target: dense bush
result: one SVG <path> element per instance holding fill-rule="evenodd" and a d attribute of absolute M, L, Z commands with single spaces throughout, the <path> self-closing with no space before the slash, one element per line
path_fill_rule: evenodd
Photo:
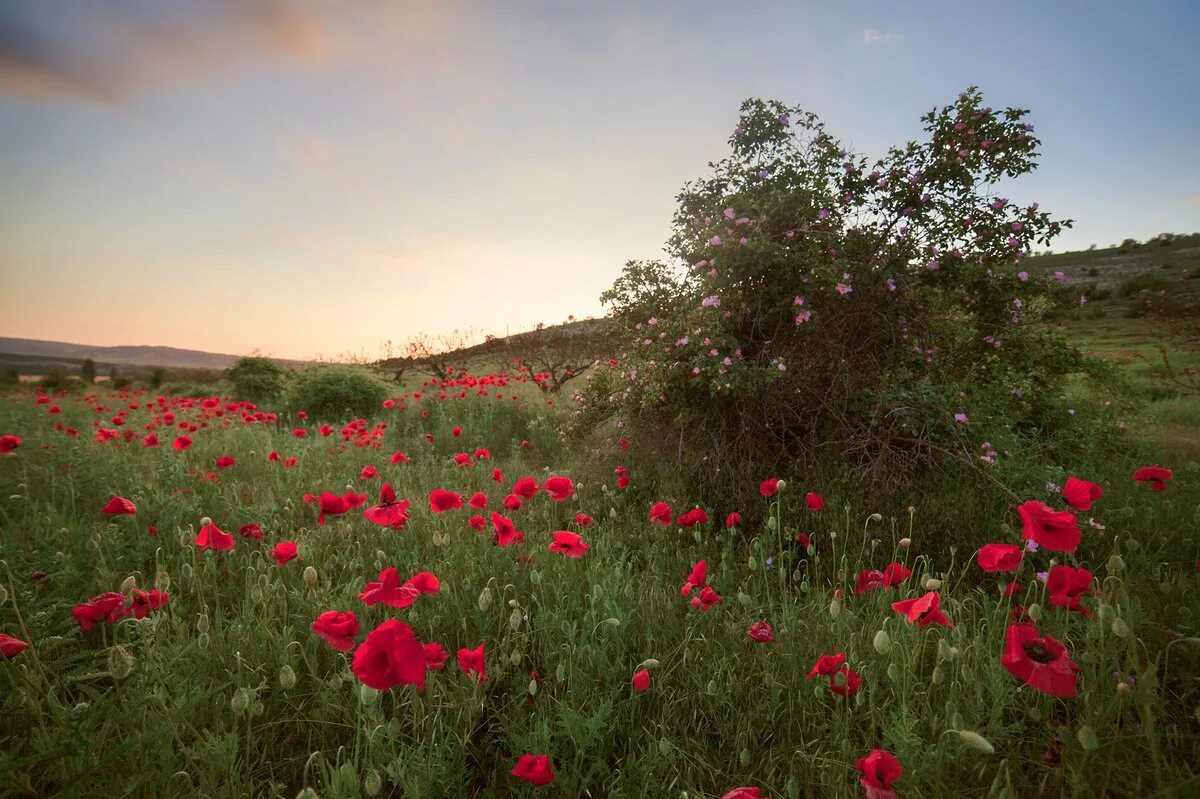
<path fill-rule="evenodd" d="M 377 412 L 391 390 L 388 384 L 373 374 L 357 367 L 328 365 L 312 367 L 296 374 L 291 381 L 286 393 L 286 402 L 291 411 L 307 411 L 310 419 L 331 421 L 348 419 L 354 417 L 365 417 Z"/>
<path fill-rule="evenodd" d="M 234 395 L 237 399 L 262 404 L 274 402 L 281 398 L 286 387 L 288 374 L 284 368 L 274 361 L 263 357 L 244 357 L 228 370 L 227 376 L 233 385 Z"/>
<path fill-rule="evenodd" d="M 775 102 L 748 100 L 731 139 L 732 155 L 713 165 L 713 174 L 684 187 L 668 248 L 676 263 L 632 262 L 603 299 L 627 327 L 631 343 L 621 362 L 619 383 L 597 378 L 583 393 L 582 427 L 614 420 L 645 436 L 666 438 L 681 464 L 701 464 L 690 477 L 716 494 L 746 483 L 745 471 L 769 475 L 797 460 L 807 466 L 832 456 L 850 461 L 889 480 L 973 447 L 965 459 L 976 462 L 981 441 L 1010 434 L 1049 432 L 1065 423 L 1061 399 L 1066 375 L 1085 365 L 1080 355 L 1040 320 L 1057 303 L 1055 278 L 1025 273 L 1020 263 L 1036 241 L 1047 245 L 1069 222 L 995 195 L 997 184 L 1032 171 L 1038 143 L 1022 109 L 991 110 L 973 88 L 952 104 L 924 116 L 925 140 L 894 148 L 872 165 L 828 135 L 816 116 Z"/>

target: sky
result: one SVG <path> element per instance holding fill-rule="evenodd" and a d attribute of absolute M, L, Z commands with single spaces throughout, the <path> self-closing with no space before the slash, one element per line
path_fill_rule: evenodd
<path fill-rule="evenodd" d="M 680 188 L 726 154 L 740 103 L 749 96 L 777 99 L 816 112 L 843 143 L 872 158 L 920 133 L 920 115 L 978 84 L 988 105 L 1027 107 L 1042 143 L 1040 169 L 1012 186 L 1011 198 L 1077 220 L 1056 251 L 1200 230 L 1200 3 L 1013 0 L 1006 2 L 574 2 L 408 2 L 404 0 L 0 0 L 0 335 L 106 345 L 146 344 L 289 358 L 377 358 L 421 332 L 437 336 L 456 329 L 498 334 L 604 313 L 598 299 L 629 259 L 661 257 Z"/>

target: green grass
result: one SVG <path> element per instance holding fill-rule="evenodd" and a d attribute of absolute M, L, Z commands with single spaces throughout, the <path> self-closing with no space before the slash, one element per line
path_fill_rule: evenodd
<path fill-rule="evenodd" d="M 1097 579 L 1091 619 L 1053 607 L 1033 572 L 1048 568 L 1050 553 L 1028 554 L 1018 577 L 1026 590 L 1008 600 L 973 561 L 981 541 L 1019 541 L 1020 525 L 1008 498 L 988 483 L 938 483 L 903 507 L 861 502 L 851 480 L 803 476 L 770 501 L 767 527 L 730 535 L 715 521 L 692 530 L 652 526 L 646 509 L 661 498 L 680 511 L 691 507 L 687 494 L 660 496 L 652 474 L 635 472 L 630 490 L 615 491 L 614 467 L 655 456 L 608 442 L 586 448 L 560 439 L 558 412 L 539 396 L 426 399 L 376 417 L 389 425 L 378 449 L 342 445 L 338 436 L 293 438 L 293 421 L 276 428 L 176 407 L 179 418 L 206 422 L 190 451 L 173 452 L 169 426 L 157 430 L 163 447 L 93 442 L 92 419 L 106 422 L 129 397 L 101 394 L 104 412 L 65 396 L 62 416 L 48 416 L 29 391 L 0 395 L 0 432 L 23 435 L 24 446 L 0 460 L 0 629 L 33 645 L 0 668 L 5 686 L 0 791 L 6 795 L 292 797 L 309 787 L 323 797 L 404 796 L 718 797 L 737 785 L 759 785 L 766 796 L 862 796 L 853 762 L 878 746 L 898 755 L 906 771 L 894 786 L 902 797 L 1193 796 L 1200 791 L 1200 597 L 1197 593 L 1198 405 L 1193 396 L 1154 393 L 1154 342 L 1120 319 L 1110 324 L 1073 323 L 1079 344 L 1106 357 L 1129 351 L 1131 423 L 1177 474 L 1163 494 L 1129 479 L 1148 452 L 1132 451 L 1097 462 L 1082 476 L 1105 485 L 1079 551 L 1056 560 L 1090 568 Z M 358 682 L 349 661 L 308 631 L 313 618 L 326 609 L 355 610 L 365 633 L 391 617 L 450 650 L 486 644 L 489 679 L 478 686 L 450 662 L 420 692 L 408 685 L 377 693 Z M 494 509 L 517 477 L 567 473 L 579 483 L 575 499 L 559 504 L 540 494 L 513 517 L 528 539 L 524 547 L 500 548 L 467 526 L 468 509 L 434 515 L 425 498 L 434 487 L 487 492 Z M 1054 699 L 1018 682 L 999 665 L 1004 632 L 1017 603 L 1037 615 L 1040 630 L 1065 642 L 1081 669 L 1077 699 Z M 376 497 L 379 482 L 357 478 L 372 463 L 414 506 L 405 531 L 382 530 L 354 511 L 320 526 L 302 494 L 353 487 Z M 128 619 L 81 634 L 70 608 L 132 576 L 140 587 L 168 589 L 171 603 L 142 621 Z M 363 605 L 356 594 L 386 566 L 438 574 L 442 591 L 402 610 Z M 820 655 L 842 651 L 865 681 L 857 697 L 841 698 L 805 676 Z M 922 594 L 934 580 L 954 628 L 911 628 L 889 603 Z M 203 515 L 230 533 L 251 520 L 263 525 L 265 544 L 241 538 L 228 555 L 198 551 L 192 541 Z M 679 592 L 693 562 L 703 558 L 722 601 L 707 613 L 693 610 Z M 899 587 L 857 595 L 855 573 L 902 560 L 914 574 Z M 537 790 L 508 775 L 525 752 L 552 756 L 557 780 Z M 546 551 L 552 530 L 578 529 L 592 549 L 578 561 Z M 136 501 L 137 517 L 103 517 L 98 511 L 113 493 Z M 277 567 L 268 551 L 279 540 L 296 540 L 302 559 Z M 649 692 L 634 694 L 629 679 L 646 659 L 658 660 Z M 775 626 L 775 644 L 753 644 L 745 632 L 759 618 Z M 489 447 L 494 460 L 463 470 L 450 456 Z M 821 491 L 829 503 L 820 513 L 803 509 L 805 490 Z M 208 482 L 214 458 L 226 453 L 239 463 Z M 995 749 L 984 754 L 955 731 L 977 732 Z M 301 459 L 293 470 L 266 461 L 271 450 Z M 143 407 L 128 413 L 139 440 L 150 416 Z M 812 554 L 790 543 L 799 529 L 812 535 Z M 573 525 L 579 510 L 596 518 L 590 530 Z M 1117 689 L 1116 671 L 1136 678 L 1132 690 Z M 53 430 L 57 422 L 82 430 L 77 440 Z M 387 457 L 400 448 L 413 462 L 393 466 Z M 490 480 L 492 465 L 504 470 L 502 486 Z"/>

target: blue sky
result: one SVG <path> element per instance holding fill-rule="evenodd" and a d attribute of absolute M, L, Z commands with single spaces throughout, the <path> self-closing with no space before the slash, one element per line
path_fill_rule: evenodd
<path fill-rule="evenodd" d="M 104 344 L 156 344 L 285 357 L 379 356 L 384 342 L 459 328 L 500 333 L 602 312 L 597 299 L 627 259 L 659 256 L 680 187 L 725 153 L 740 101 L 750 96 L 775 98 L 816 111 L 845 143 L 871 156 L 920 133 L 919 116 L 975 83 L 991 106 L 1027 106 L 1042 143 L 1041 169 L 1005 191 L 1078 223 L 1055 244 L 1057 250 L 1200 229 L 1200 47 L 1200 4 L 1072 2 L 614 3 L 307 2 L 13 0 L 0 7 L 0 334 Z"/>

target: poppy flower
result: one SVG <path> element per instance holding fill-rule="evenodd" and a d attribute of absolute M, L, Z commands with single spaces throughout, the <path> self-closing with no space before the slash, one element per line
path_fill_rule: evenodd
<path fill-rule="evenodd" d="M 101 513 L 109 515 L 128 515 L 132 516 L 136 514 L 137 508 L 133 502 L 125 498 L 117 496 L 113 496 L 101 509 Z"/>
<path fill-rule="evenodd" d="M 1155 466 L 1144 466 L 1135 470 L 1133 474 L 1133 479 L 1138 482 L 1146 482 L 1150 483 L 1153 490 L 1162 492 L 1166 490 L 1165 481 L 1172 478 L 1173 474 L 1170 470 L 1163 467 Z"/>
<path fill-rule="evenodd" d="M 858 572 L 856 580 L 856 593 L 861 594 L 868 590 L 881 590 L 902 583 L 912 574 L 903 564 L 896 562 L 887 565 L 882 571 L 876 570 L 866 570 Z"/>
<path fill-rule="evenodd" d="M 592 526 L 594 520 L 588 514 L 580 512 L 576 514 L 576 523 L 585 528 Z"/>
<path fill-rule="evenodd" d="M 666 503 L 661 501 L 656 503 L 650 508 L 649 517 L 652 523 L 667 526 L 671 526 L 673 518 L 671 507 Z"/>
<path fill-rule="evenodd" d="M 1023 537 L 1036 542 L 1040 547 L 1052 551 L 1075 552 L 1082 537 L 1076 516 L 1069 511 L 1055 511 L 1044 503 L 1036 500 L 1030 500 L 1019 506 L 1017 510 L 1023 522 Z"/>
<path fill-rule="evenodd" d="M 582 557 L 584 553 L 590 549 L 590 545 L 583 541 L 578 534 L 567 531 L 554 531 L 553 536 L 553 542 L 548 546 L 549 551 L 564 554 L 567 558 L 577 559 Z"/>
<path fill-rule="evenodd" d="M 825 500 L 821 495 L 815 492 L 807 492 L 806 497 L 806 506 L 808 510 L 813 511 L 822 510 L 825 506 Z"/>
<path fill-rule="evenodd" d="M 512 488 L 512 493 L 527 500 L 533 497 L 540 489 L 536 481 L 531 477 L 525 477 L 516 481 Z"/>
<path fill-rule="evenodd" d="M 1002 594 L 1005 597 L 1009 597 L 1023 590 L 1021 584 L 1015 581 L 1011 581 L 1006 584 Z"/>
<path fill-rule="evenodd" d="M 488 499 L 486 494 L 482 492 L 475 492 L 471 497 L 469 501 L 470 508 L 479 509 L 483 509 L 487 507 Z"/>
<path fill-rule="evenodd" d="M 202 551 L 212 548 L 218 551 L 227 551 L 233 548 L 235 542 L 233 536 L 220 530 L 215 523 L 211 522 L 209 524 L 202 526 L 194 541 L 195 545 Z"/>
<path fill-rule="evenodd" d="M 1077 672 L 1082 671 L 1071 659 L 1066 647 L 1059 641 L 1049 636 L 1039 636 L 1037 628 L 1031 623 L 1018 623 L 1008 627 L 1001 662 L 1005 669 L 1037 690 L 1064 698 L 1074 698 L 1076 694 Z"/>
<path fill-rule="evenodd" d="M 855 766 L 857 771 L 863 775 L 860 781 L 866 792 L 867 799 L 894 799 L 895 794 L 891 787 L 893 782 L 904 774 L 904 770 L 899 760 L 890 752 L 880 749 L 873 749 L 868 755 L 857 760 Z"/>
<path fill-rule="evenodd" d="M 29 643 L 8 635 L 0 633 L 0 654 L 5 658 L 12 658 L 19 654 L 29 647 Z"/>
<path fill-rule="evenodd" d="M 747 633 L 750 639 L 758 643 L 773 643 L 775 639 L 771 625 L 766 620 L 761 620 L 753 623 L 748 630 Z"/>
<path fill-rule="evenodd" d="M 296 466 L 299 462 L 298 457 L 292 456 L 288 456 L 284 461 L 284 468 L 291 468 Z"/>
<path fill-rule="evenodd" d="M 397 451 L 391 456 L 390 461 L 393 464 L 409 462 L 410 458 L 402 451 Z"/>
<path fill-rule="evenodd" d="M 811 543 L 811 537 L 807 534 L 802 532 L 798 532 L 795 539 L 802 549 L 807 550 Z"/>
<path fill-rule="evenodd" d="M 192 440 L 189 436 L 183 435 L 175 438 L 172 445 L 174 450 L 179 451 L 184 451 L 192 446 Z"/>
<path fill-rule="evenodd" d="M 113 622 L 119 620 L 124 614 L 125 597 L 120 593 L 116 592 L 108 592 L 94 597 L 89 601 L 73 607 L 70 611 L 80 627 L 81 631 L 86 632 L 101 622 Z"/>
<path fill-rule="evenodd" d="M 274 450 L 269 453 L 268 458 L 268 462 L 279 462 L 283 459 L 279 452 Z"/>
<path fill-rule="evenodd" d="M 686 596 L 691 595 L 692 591 L 706 584 L 707 580 L 707 560 L 701 560 L 693 565 L 690 573 L 681 590 L 681 595 Z"/>
<path fill-rule="evenodd" d="M 495 531 L 495 544 L 502 547 L 506 547 L 515 543 L 524 543 L 524 536 L 523 532 L 516 530 L 514 523 L 509 519 L 496 512 L 491 512 L 491 521 Z"/>
<path fill-rule="evenodd" d="M 293 436 L 297 438 L 303 438 L 307 436 L 307 428 L 295 428 L 292 432 Z"/>
<path fill-rule="evenodd" d="M 464 452 L 460 452 L 453 456 L 455 463 L 461 467 L 470 467 L 474 465 L 474 463 L 469 454 Z"/>
<path fill-rule="evenodd" d="M 977 565 L 987 573 L 1008 572 L 1013 572 L 1019 567 L 1023 554 L 1023 549 L 1015 545 L 999 543 L 991 543 L 983 545 L 977 556 Z"/>
<path fill-rule="evenodd" d="M 735 788 L 723 794 L 722 799 L 762 799 L 762 794 L 761 789 L 754 787 L 748 787 L 744 786 Z"/>
<path fill-rule="evenodd" d="M 1093 614 L 1079 602 L 1082 596 L 1095 593 L 1090 587 L 1093 577 L 1087 569 L 1058 565 L 1054 565 L 1049 569 L 1046 585 L 1052 604 L 1057 607 L 1064 607 L 1090 618 Z"/>
<path fill-rule="evenodd" d="M 152 432 L 143 437 L 142 444 L 144 448 L 151 448 L 159 446 L 159 441 L 155 433 Z"/>
<path fill-rule="evenodd" d="M 384 622 L 370 632 L 354 653 L 352 667 L 355 674 L 363 683 L 378 690 L 386 690 L 396 685 L 413 684 L 423 691 L 426 673 L 426 659 L 423 645 L 408 625 L 398 620 L 393 619 Z"/>
<path fill-rule="evenodd" d="M 220 456 L 215 459 L 215 465 L 218 470 L 224 470 L 232 467 L 236 464 L 236 460 L 231 456 L 226 455 L 224 456 Z"/>
<path fill-rule="evenodd" d="M 829 688 L 831 692 L 842 696 L 851 697 L 857 694 L 863 681 L 858 673 L 847 665 L 844 665 L 829 676 Z"/>
<path fill-rule="evenodd" d="M 574 492 L 574 483 L 569 477 L 559 476 L 552 476 L 545 481 L 543 488 L 550 494 L 552 501 L 561 502 L 570 499 Z"/>
<path fill-rule="evenodd" d="M 468 525 L 477 531 L 481 531 L 485 529 L 487 523 L 485 517 L 480 514 L 474 514 L 468 520 Z"/>
<path fill-rule="evenodd" d="M 702 589 L 699 595 L 692 597 L 691 602 L 692 607 L 703 611 L 707 611 L 720 602 L 721 597 L 710 585 L 705 585 Z"/>
<path fill-rule="evenodd" d="M 374 479 L 380 477 L 377 468 L 373 465 L 368 465 L 363 467 L 358 478 L 361 480 Z"/>
<path fill-rule="evenodd" d="M 355 613 L 351 611 L 341 612 L 334 610 L 329 610 L 320 614 L 311 625 L 311 630 L 337 651 L 348 652 L 355 647 L 355 638 L 359 631 L 359 623 Z"/>
<path fill-rule="evenodd" d="M 949 627 L 955 626 L 940 610 L 940 594 L 935 591 L 929 591 L 922 597 L 894 602 L 891 606 L 894 610 L 907 618 L 908 623 L 924 627 L 933 624 Z"/>
<path fill-rule="evenodd" d="M 474 453 L 475 460 L 490 460 L 490 451 L 484 448 L 477 448 Z"/>
<path fill-rule="evenodd" d="M 463 430 L 461 426 L 455 425 L 452 429 L 452 433 L 453 437 L 457 438 L 461 436 Z"/>
<path fill-rule="evenodd" d="M 770 478 L 760 483 L 759 490 L 761 495 L 765 497 L 770 497 L 775 495 L 779 489 L 779 478 Z"/>
<path fill-rule="evenodd" d="M 424 644 L 424 651 L 427 669 L 435 671 L 442 670 L 449 658 L 449 653 L 441 644 L 434 642 Z"/>
<path fill-rule="evenodd" d="M 431 510 L 436 513 L 439 513 L 455 509 L 461 508 L 463 504 L 461 496 L 453 492 L 441 489 L 434 489 L 429 496 L 429 502 Z"/>
<path fill-rule="evenodd" d="M 735 511 L 730 513 L 727 517 L 725 524 L 726 529 L 733 529 L 740 523 L 742 518 L 741 514 Z"/>
<path fill-rule="evenodd" d="M 492 480 L 498 483 L 502 482 L 504 478 L 502 471 L 498 468 L 494 468 L 491 477 Z"/>
<path fill-rule="evenodd" d="M 11 434 L 0 436 L 0 455 L 8 455 L 23 444 L 23 437 Z"/>
<path fill-rule="evenodd" d="M 486 681 L 485 644 L 482 643 L 474 650 L 464 648 L 457 651 L 457 661 L 460 668 L 464 673 L 475 675 L 479 683 Z"/>
<path fill-rule="evenodd" d="M 502 504 L 505 509 L 512 511 L 520 510 L 523 507 L 524 503 L 520 496 L 514 494 L 510 494 L 503 500 Z"/>
<path fill-rule="evenodd" d="M 807 675 L 806 679 L 810 679 L 816 676 L 821 675 L 826 676 L 831 675 L 841 667 L 845 661 L 846 656 L 840 653 L 833 655 L 822 655 Z"/>
<path fill-rule="evenodd" d="M 328 437 L 335 431 L 330 425 L 326 424 L 322 424 L 318 430 L 319 434 L 323 437 Z"/>
<path fill-rule="evenodd" d="M 628 488 L 631 482 L 630 478 L 626 475 L 622 475 L 617 477 L 617 487 L 620 491 Z"/>
<path fill-rule="evenodd" d="M 695 508 L 680 515 L 677 520 L 677 524 L 681 527 L 690 528 L 707 522 L 709 517 L 705 511 L 699 508 Z"/>
<path fill-rule="evenodd" d="M 380 496 L 380 504 L 367 508 L 362 515 L 371 522 L 386 528 L 399 530 L 403 529 L 409 517 L 408 510 L 410 502 L 407 498 L 397 502 L 394 490 L 388 482 L 381 487 Z"/>
<path fill-rule="evenodd" d="M 1064 485 L 1061 494 L 1068 505 L 1079 510 L 1086 511 L 1090 510 L 1094 502 L 1103 497 L 1103 489 L 1098 484 L 1070 476 Z"/>
<path fill-rule="evenodd" d="M 638 692 L 646 691 L 651 686 L 651 677 L 650 672 L 646 669 L 642 669 L 634 674 L 631 681 L 633 689 Z"/>
<path fill-rule="evenodd" d="M 387 567 L 380 572 L 378 581 L 366 583 L 363 590 L 358 596 L 367 605 L 381 604 L 397 608 L 409 607 L 423 593 L 437 593 L 440 589 L 440 581 L 432 574 L 423 572 L 404 582 L 400 582 L 398 572 L 394 567 Z"/>
<path fill-rule="evenodd" d="M 243 537 L 252 538 L 259 540 L 263 540 L 263 533 L 259 524 L 255 523 L 248 523 L 248 524 L 241 526 L 238 531 Z"/>
<path fill-rule="evenodd" d="M 168 603 L 169 597 L 166 592 L 155 589 L 148 591 L 133 589 L 130 598 L 129 613 L 138 619 L 143 619 L 151 612 L 159 609 Z"/>
<path fill-rule="evenodd" d="M 541 786 L 549 784 L 555 779 L 555 774 L 552 769 L 549 756 L 542 755 L 523 754 L 512 770 L 511 774 L 536 786 Z"/>
<path fill-rule="evenodd" d="M 298 548 L 296 543 L 292 541 L 284 541 L 276 544 L 272 550 L 272 555 L 275 559 L 278 565 L 283 565 L 298 556 Z"/>

